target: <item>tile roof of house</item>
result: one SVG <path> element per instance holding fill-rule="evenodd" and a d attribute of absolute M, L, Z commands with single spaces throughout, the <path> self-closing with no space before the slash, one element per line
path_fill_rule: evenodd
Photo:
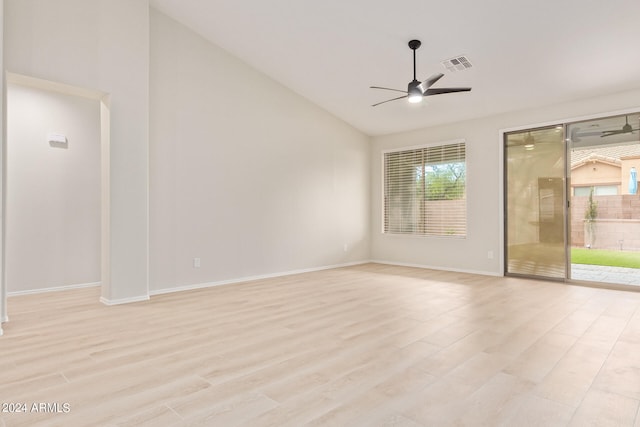
<path fill-rule="evenodd" d="M 619 163 L 619 158 L 631 156 L 640 156 L 640 144 L 634 144 L 630 145 L 617 145 L 609 147 L 590 148 L 577 150 L 573 150 L 570 154 L 571 158 L 571 165 L 572 167 L 583 162 L 589 158 L 588 157 L 601 159 L 613 163 Z"/>

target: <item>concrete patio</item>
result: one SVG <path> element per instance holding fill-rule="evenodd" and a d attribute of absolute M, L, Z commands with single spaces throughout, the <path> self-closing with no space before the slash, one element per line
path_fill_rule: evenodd
<path fill-rule="evenodd" d="M 598 282 L 640 286 L 640 269 L 616 267 L 579 264 L 571 264 L 571 278 L 575 280 L 580 280 Z"/>

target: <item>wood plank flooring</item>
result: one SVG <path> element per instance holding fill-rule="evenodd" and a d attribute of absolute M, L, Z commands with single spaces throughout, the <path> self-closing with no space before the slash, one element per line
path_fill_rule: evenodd
<path fill-rule="evenodd" d="M 372 264 L 363 265 L 153 297 L 149 302 L 110 307 L 100 305 L 98 288 L 13 297 L 8 300 L 10 319 L 0 340 L 0 404 L 26 404 L 27 413 L 0 412 L 0 427 L 25 426 L 440 426 L 640 426 L 640 293 L 587 288 L 525 279 L 492 277 Z"/>

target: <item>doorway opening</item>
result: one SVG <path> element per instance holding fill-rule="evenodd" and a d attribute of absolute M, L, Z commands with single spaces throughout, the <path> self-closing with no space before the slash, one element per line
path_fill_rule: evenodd
<path fill-rule="evenodd" d="M 109 96 L 102 92 L 6 72 L 7 108 L 5 118 L 7 137 L 2 148 L 6 155 L 3 160 L 3 219 L 2 230 L 4 277 L 3 296 L 88 286 L 109 286 L 109 170 L 110 128 Z"/>

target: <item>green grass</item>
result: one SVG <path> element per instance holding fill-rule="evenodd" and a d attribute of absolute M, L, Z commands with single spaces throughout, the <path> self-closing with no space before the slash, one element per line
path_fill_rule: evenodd
<path fill-rule="evenodd" d="M 593 249 L 575 248 L 571 248 L 571 263 L 578 264 L 582 264 L 608 266 L 632 268 L 640 268 L 640 252 L 635 252 Z"/>

